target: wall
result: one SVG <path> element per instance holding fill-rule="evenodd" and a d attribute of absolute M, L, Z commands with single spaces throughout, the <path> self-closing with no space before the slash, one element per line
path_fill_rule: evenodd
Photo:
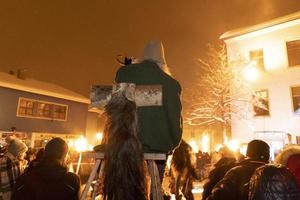
<path fill-rule="evenodd" d="M 0 87 L 0 131 L 7 131 L 11 129 L 11 127 L 16 127 L 17 131 L 24 132 L 34 132 L 57 133 L 65 133 L 80 134 L 84 134 L 86 130 L 86 121 L 88 109 L 88 104 L 79 103 L 62 99 L 40 95 L 6 88 Z M 18 117 L 16 116 L 19 97 L 23 97 L 38 100 L 53 102 L 68 105 L 67 121 L 61 121 L 49 120 Z"/>
<path fill-rule="evenodd" d="M 252 119 L 248 122 L 239 120 L 233 117 L 232 122 L 232 127 L 233 137 L 246 142 L 255 137 L 254 131 L 277 131 L 288 132 L 294 135 L 300 135 L 300 116 L 296 116 L 293 111 L 290 87 L 300 85 L 300 66 L 288 68 L 288 60 L 286 46 L 286 42 L 293 40 L 300 39 L 300 24 L 291 27 L 271 32 L 259 34 L 259 30 L 255 33 L 241 36 L 236 38 L 230 39 L 226 41 L 227 45 L 228 54 L 230 58 L 236 58 L 240 54 L 248 58 L 249 51 L 262 48 L 264 49 L 264 55 L 266 72 L 260 73 L 260 75 L 256 81 L 250 83 L 253 89 L 268 89 L 269 93 L 269 98 L 270 116 L 262 117 L 249 117 Z"/>

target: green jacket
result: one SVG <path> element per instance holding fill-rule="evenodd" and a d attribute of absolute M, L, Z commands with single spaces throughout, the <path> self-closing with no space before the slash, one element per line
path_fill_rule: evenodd
<path fill-rule="evenodd" d="M 141 63 L 128 65 L 120 68 L 117 73 L 116 78 L 117 83 L 125 82 L 128 83 L 134 83 L 137 85 L 162 85 L 163 106 L 138 107 L 138 135 L 143 147 L 144 152 L 148 152 L 167 153 L 173 150 L 180 142 L 182 135 L 182 125 L 181 112 L 182 108 L 180 99 L 181 91 L 181 87 L 178 81 L 177 81 L 163 71 L 156 63 L 149 61 L 145 61 Z"/>

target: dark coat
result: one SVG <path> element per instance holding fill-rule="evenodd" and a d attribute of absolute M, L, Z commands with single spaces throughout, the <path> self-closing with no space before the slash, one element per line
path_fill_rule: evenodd
<path fill-rule="evenodd" d="M 210 195 L 213 188 L 225 175 L 230 169 L 236 166 L 236 159 L 234 158 L 223 157 L 225 158 L 221 158 L 215 165 L 215 167 L 209 174 L 208 181 L 204 184 L 203 188 L 204 190 L 202 194 L 202 199 L 204 199 L 208 197 Z"/>
<path fill-rule="evenodd" d="M 76 174 L 68 172 L 66 168 L 58 164 L 54 163 L 48 163 L 42 162 L 42 163 L 20 177 L 17 181 L 16 187 L 13 193 L 12 200 L 70 200 L 79 200 L 80 184 L 80 179 Z"/>
<path fill-rule="evenodd" d="M 218 182 L 216 186 L 213 188 L 212 193 L 207 199 L 208 200 L 222 200 L 226 199 L 231 200 L 248 200 L 249 182 L 251 177 L 255 170 L 259 167 L 265 164 L 264 162 L 255 161 L 250 159 L 246 159 L 238 164 L 237 166 L 228 171 L 222 180 Z"/>
<path fill-rule="evenodd" d="M 163 71 L 156 63 L 149 61 L 144 61 L 141 63 L 128 65 L 120 68 L 118 71 L 115 79 L 117 83 L 125 82 L 126 83 L 134 83 L 137 85 L 162 85 L 163 105 L 161 106 L 156 106 L 138 107 L 138 135 L 143 147 L 144 152 L 148 152 L 167 153 L 174 149 L 180 142 L 182 135 L 182 127 L 181 112 L 182 108 L 180 99 L 181 91 L 181 87 L 178 81 L 177 81 Z"/>
<path fill-rule="evenodd" d="M 249 189 L 249 200 L 300 200 L 300 189 L 297 183 L 295 176 L 286 168 L 282 166 L 267 165 L 261 167 L 257 169 L 251 178 Z"/>

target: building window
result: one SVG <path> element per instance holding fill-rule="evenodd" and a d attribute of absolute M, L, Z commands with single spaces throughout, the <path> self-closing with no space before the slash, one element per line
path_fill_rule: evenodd
<path fill-rule="evenodd" d="M 67 106 L 55 105 L 53 105 L 53 118 L 56 119 L 60 119 L 65 120 L 66 118 L 67 110 Z"/>
<path fill-rule="evenodd" d="M 37 110 L 37 116 L 42 117 L 50 118 L 51 116 L 51 107 L 52 105 L 47 103 L 37 102 L 38 105 Z"/>
<path fill-rule="evenodd" d="M 33 116 L 34 110 L 34 101 L 27 99 L 20 99 L 19 101 L 18 114 L 22 116 Z"/>
<path fill-rule="evenodd" d="M 55 120 L 66 121 L 67 117 L 68 106 L 66 105 L 58 104 L 50 102 L 38 101 L 39 100 L 28 99 L 20 97 L 18 107 L 17 116 L 24 117 L 35 118 L 42 119 Z"/>
<path fill-rule="evenodd" d="M 255 116 L 268 116 L 270 115 L 269 110 L 269 97 L 268 90 L 264 89 L 266 90 L 260 90 L 255 92 L 254 97 L 254 104 L 253 108 L 254 110 Z"/>
<path fill-rule="evenodd" d="M 266 69 L 264 67 L 264 58 L 263 49 L 257 49 L 259 50 L 254 50 L 249 52 L 250 61 L 254 61 L 256 66 L 261 70 L 262 70 Z"/>
<path fill-rule="evenodd" d="M 291 87 L 292 96 L 293 106 L 294 112 L 298 115 L 300 115 L 300 86 L 296 87 Z"/>
<path fill-rule="evenodd" d="M 288 59 L 289 67 L 298 66 L 300 65 L 300 39 L 298 40 L 290 41 L 286 43 L 287 49 Z"/>

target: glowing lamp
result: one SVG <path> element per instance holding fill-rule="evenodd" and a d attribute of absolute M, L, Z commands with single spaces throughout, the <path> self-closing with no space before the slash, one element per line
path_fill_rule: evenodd
<path fill-rule="evenodd" d="M 244 78 L 248 81 L 254 81 L 258 79 L 259 75 L 259 71 L 255 66 L 251 66 L 246 69 L 245 70 L 243 76 L 244 74 Z"/>

